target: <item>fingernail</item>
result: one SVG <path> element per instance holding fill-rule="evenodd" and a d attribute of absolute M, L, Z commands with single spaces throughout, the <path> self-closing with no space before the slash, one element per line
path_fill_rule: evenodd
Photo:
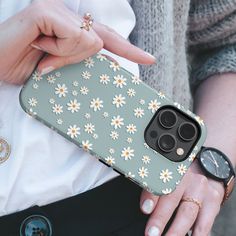
<path fill-rule="evenodd" d="M 150 214 L 152 212 L 154 204 L 153 200 L 149 199 L 147 199 L 143 202 L 142 207 L 142 209 L 145 213 Z"/>
<path fill-rule="evenodd" d="M 145 52 L 146 54 L 156 60 L 156 57 L 151 54 L 147 52 Z"/>
<path fill-rule="evenodd" d="M 40 73 L 42 75 L 46 74 L 54 70 L 55 68 L 51 66 L 49 67 L 47 67 L 43 69 L 42 70 Z"/>
<path fill-rule="evenodd" d="M 159 236 L 160 235 L 160 231 L 159 230 L 156 226 L 153 226 L 149 228 L 148 232 L 148 236 Z"/>
<path fill-rule="evenodd" d="M 31 48 L 32 47 L 36 49 L 41 50 L 43 49 L 38 46 L 34 44 L 31 44 Z"/>

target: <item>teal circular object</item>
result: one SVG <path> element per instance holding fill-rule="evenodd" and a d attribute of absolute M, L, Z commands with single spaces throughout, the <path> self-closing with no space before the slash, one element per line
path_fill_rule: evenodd
<path fill-rule="evenodd" d="M 20 236 L 52 236 L 52 227 L 50 222 L 45 216 L 39 215 L 32 215 L 28 217 L 22 222 L 22 223 L 20 227 Z"/>

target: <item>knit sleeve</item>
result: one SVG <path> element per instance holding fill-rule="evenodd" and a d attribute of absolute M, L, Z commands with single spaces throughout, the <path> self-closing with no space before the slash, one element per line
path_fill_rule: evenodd
<path fill-rule="evenodd" d="M 190 71 L 190 83 L 193 90 L 202 81 L 213 75 L 231 72 L 236 72 L 236 0 L 203 0 L 205 1 L 197 0 L 193 0 L 191 3 L 189 19 L 188 42 L 189 65 Z"/>

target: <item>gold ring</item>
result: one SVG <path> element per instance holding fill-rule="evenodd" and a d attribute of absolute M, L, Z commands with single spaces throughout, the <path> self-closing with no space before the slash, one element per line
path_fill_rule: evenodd
<path fill-rule="evenodd" d="M 199 207 L 200 210 L 202 206 L 201 202 L 196 199 L 189 197 L 185 197 L 184 199 L 183 197 L 181 201 L 190 202 L 194 203 L 195 204 Z"/>
<path fill-rule="evenodd" d="M 93 23 L 93 19 L 90 13 L 88 13 L 84 14 L 84 15 L 82 24 L 80 28 L 82 29 L 86 29 L 84 30 L 89 31 L 92 27 Z"/>

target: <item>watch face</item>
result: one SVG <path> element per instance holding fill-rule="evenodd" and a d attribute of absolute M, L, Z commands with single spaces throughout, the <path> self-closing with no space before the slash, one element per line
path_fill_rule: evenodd
<path fill-rule="evenodd" d="M 229 177 L 230 173 L 230 167 L 228 162 L 225 158 L 223 154 L 218 151 L 216 151 L 213 149 L 206 149 L 204 150 L 203 150 L 200 156 L 200 161 L 206 171 L 215 177 L 221 179 L 226 179 Z"/>

